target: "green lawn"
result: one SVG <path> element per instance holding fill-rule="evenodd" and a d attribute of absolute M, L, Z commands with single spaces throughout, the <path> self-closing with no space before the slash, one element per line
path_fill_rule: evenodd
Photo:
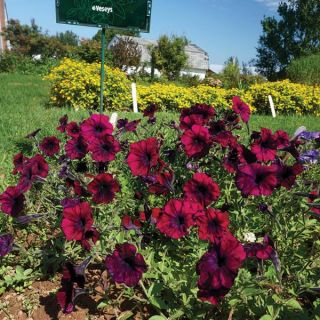
<path fill-rule="evenodd" d="M 0 109 L 1 113 L 0 132 L 0 186 L 4 183 L 4 179 L 8 174 L 12 167 L 11 162 L 12 157 L 19 149 L 19 144 L 23 143 L 23 137 L 36 129 L 42 128 L 40 136 L 52 135 L 58 133 L 55 129 L 58 122 L 58 118 L 67 113 L 70 119 L 75 120 L 79 120 L 88 116 L 88 112 L 84 111 L 76 111 L 65 109 L 48 107 L 47 105 L 49 94 L 49 84 L 38 76 L 4 74 L 0 74 Z M 270 116 L 259 116 L 255 115 L 250 122 L 251 129 L 257 130 L 261 127 L 269 127 L 274 130 L 280 129 L 288 131 L 291 135 L 299 126 L 305 125 L 308 130 L 319 130 L 319 118 L 308 116 L 280 116 L 274 119 Z M 168 117 L 167 113 L 161 113 L 158 118 Z M 121 116 L 132 117 L 129 113 L 123 114 L 122 112 Z"/>

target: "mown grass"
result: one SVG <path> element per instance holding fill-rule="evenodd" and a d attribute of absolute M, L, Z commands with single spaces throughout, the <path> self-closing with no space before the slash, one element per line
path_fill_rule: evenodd
<path fill-rule="evenodd" d="M 1 116 L 0 127 L 0 186 L 3 184 L 6 177 L 12 168 L 12 157 L 20 148 L 24 142 L 23 138 L 29 133 L 39 128 L 42 129 L 39 135 L 40 138 L 49 135 L 55 135 L 58 120 L 63 114 L 68 114 L 69 118 L 76 121 L 86 118 L 88 115 L 88 111 L 76 111 L 64 108 L 54 108 L 48 106 L 49 94 L 49 83 L 42 80 L 40 76 L 30 75 L 4 74 L 0 74 L 0 112 Z M 258 130 L 262 127 L 268 127 L 274 130 L 282 129 L 291 134 L 300 126 L 304 125 L 311 131 L 320 129 L 319 118 L 311 116 L 279 116 L 274 119 L 270 116 L 264 116 L 254 115 L 250 123 L 251 130 Z M 159 114 L 159 122 L 163 118 L 174 118 L 179 116 L 172 114 L 169 115 L 164 112 Z M 138 116 L 131 113 L 120 113 L 120 117 L 124 116 L 128 118 L 135 118 Z"/>

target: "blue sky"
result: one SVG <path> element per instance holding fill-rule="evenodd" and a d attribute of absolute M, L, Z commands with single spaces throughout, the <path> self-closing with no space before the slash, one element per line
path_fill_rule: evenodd
<path fill-rule="evenodd" d="M 237 56 L 240 62 L 247 62 L 255 57 L 258 39 L 262 31 L 260 22 L 264 16 L 276 15 L 276 9 L 280 0 L 153 0 L 151 29 L 149 34 L 142 34 L 142 36 L 151 39 L 156 39 L 162 34 L 171 34 L 184 35 L 192 42 L 196 44 L 208 52 L 211 65 L 221 65 L 231 56 Z M 35 18 L 37 24 L 50 34 L 71 29 L 81 37 L 85 38 L 92 37 L 98 29 L 94 28 L 59 24 L 55 23 L 55 0 L 6 0 L 9 18 L 19 19 L 23 23 L 30 23 L 31 18 Z"/>

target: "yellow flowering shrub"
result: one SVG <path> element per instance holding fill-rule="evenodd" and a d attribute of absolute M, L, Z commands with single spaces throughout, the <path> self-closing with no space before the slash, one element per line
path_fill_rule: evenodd
<path fill-rule="evenodd" d="M 164 84 L 156 83 L 149 86 L 138 86 L 138 100 L 139 108 L 143 110 L 151 103 L 156 103 L 161 110 L 176 110 L 187 107 L 196 103 L 204 103 L 212 105 L 218 108 L 226 108 L 230 107 L 233 95 L 238 95 L 243 96 L 245 95 L 244 91 L 236 89 L 230 90 L 226 90 L 222 88 L 214 88 L 206 85 L 202 85 L 190 88 L 180 87 L 173 84 Z"/>
<path fill-rule="evenodd" d="M 289 80 L 282 80 L 284 81 L 272 82 L 267 82 L 265 83 L 252 85 L 246 93 L 251 97 L 252 105 L 256 108 L 258 113 L 270 113 L 270 108 L 268 100 L 268 95 L 272 96 L 275 106 L 276 112 L 283 114 L 295 114 L 299 115 L 306 114 L 311 114 L 320 116 L 320 86 L 312 86 L 290 82 Z"/>
<path fill-rule="evenodd" d="M 320 87 L 293 83 L 288 80 L 275 82 L 269 82 L 252 85 L 248 90 L 232 89 L 227 90 L 222 88 L 205 85 L 200 85 L 196 87 L 181 87 L 174 84 L 164 84 L 156 83 L 149 86 L 137 86 L 139 110 L 143 110 L 151 103 L 157 104 L 162 111 L 168 110 L 176 111 L 196 103 L 205 103 L 220 108 L 229 108 L 232 104 L 232 97 L 238 95 L 251 107 L 252 111 L 270 114 L 268 95 L 272 95 L 277 113 L 284 114 L 311 114 L 320 116 Z M 46 78 L 52 81 L 51 96 L 51 102 L 57 106 L 70 106 L 76 109 L 92 108 L 97 110 L 99 106 L 100 88 L 100 64 L 96 63 L 90 64 L 72 60 L 67 58 L 62 60 L 61 64 L 52 70 Z M 105 108 L 115 110 L 131 110 L 132 103 L 130 82 L 123 71 L 106 67 L 105 93 Z"/>
<path fill-rule="evenodd" d="M 61 61 L 59 66 L 55 67 L 45 79 L 50 80 L 52 83 L 50 100 L 53 105 L 60 107 L 65 106 L 69 106 L 77 110 L 86 108 L 95 109 L 99 109 L 100 91 L 100 63 L 89 63 L 77 61 L 66 58 Z M 106 65 L 105 70 L 106 74 L 105 79 L 104 98 L 104 108 L 115 110 L 128 110 L 131 104 L 131 88 L 130 83 L 124 72 L 118 69 L 112 69 Z"/>

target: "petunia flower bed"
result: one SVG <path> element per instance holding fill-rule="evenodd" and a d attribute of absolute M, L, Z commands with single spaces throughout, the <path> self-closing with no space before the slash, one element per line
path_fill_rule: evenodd
<path fill-rule="evenodd" d="M 244 319 L 289 319 L 294 315 L 311 320 L 319 310 L 320 227 L 319 172 L 316 155 L 319 148 L 319 135 L 302 130 L 291 137 L 281 129 L 275 132 L 263 127 L 259 132 L 250 132 L 250 108 L 238 97 L 234 97 L 232 107 L 227 111 L 219 112 L 212 106 L 198 104 L 182 110 L 178 121 L 158 118 L 156 105 L 150 105 L 145 111 L 143 117 L 132 121 L 121 119 L 112 124 L 106 115 L 93 114 L 79 124 L 64 116 L 59 121 L 56 136 L 38 138 L 38 131 L 28 135 L 34 149 L 30 154 L 18 153 L 13 160 L 13 183 L 0 196 L 2 219 L 0 242 L 1 261 L 4 268 L 19 265 L 33 270 L 33 278 L 61 277 L 61 286 L 56 289 L 56 302 L 64 313 L 72 313 L 77 307 L 77 298 L 81 295 L 83 300 L 96 292 L 97 283 L 86 280 L 94 265 L 101 275 L 98 281 L 105 290 L 100 293 L 99 308 L 117 304 L 117 297 L 111 294 L 112 288 L 117 288 L 120 297 L 133 301 L 136 309 L 147 304 L 150 318 L 157 315 L 154 319 L 211 319 L 215 318 Z"/>

